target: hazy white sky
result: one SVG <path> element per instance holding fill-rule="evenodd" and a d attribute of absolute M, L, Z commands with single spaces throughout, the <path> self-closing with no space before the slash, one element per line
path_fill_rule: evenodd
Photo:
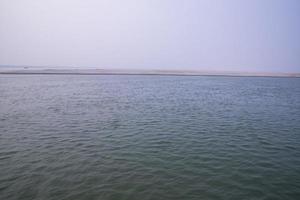
<path fill-rule="evenodd" d="M 300 0 L 294 0 L 0 0 L 0 64 L 19 65 L 32 65 L 65 66 L 131 69 L 172 69 L 221 70 L 287 72 L 300 72 Z"/>

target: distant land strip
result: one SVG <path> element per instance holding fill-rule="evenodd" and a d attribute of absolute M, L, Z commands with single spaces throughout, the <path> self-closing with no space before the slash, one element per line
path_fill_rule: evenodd
<path fill-rule="evenodd" d="M 119 70 L 97 69 L 47 69 L 25 68 L 19 69 L 13 68 L 0 68 L 0 74 L 3 75 L 10 75 L 8 74 L 15 75 L 150 75 L 173 76 L 225 76 L 248 77 L 295 77 L 300 78 L 300 73 L 270 73 L 248 72 L 227 72 L 205 71 L 187 71 L 181 70 L 183 71 L 177 70 Z"/>

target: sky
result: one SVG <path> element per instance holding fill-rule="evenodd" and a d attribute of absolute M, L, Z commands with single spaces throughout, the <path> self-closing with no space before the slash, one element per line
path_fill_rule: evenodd
<path fill-rule="evenodd" d="M 294 0 L 0 0 L 0 65 L 58 66 L 112 69 L 133 69 L 188 70 L 256 72 L 300 72 L 300 0 Z"/>

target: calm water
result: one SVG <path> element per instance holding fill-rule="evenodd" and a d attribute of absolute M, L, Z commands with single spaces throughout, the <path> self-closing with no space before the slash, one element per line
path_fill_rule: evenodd
<path fill-rule="evenodd" d="M 95 200 L 151 200 L 248 199 L 300 199 L 300 79 L 292 78 L 205 77 L 163 76 L 109 76 L 1 75 L 0 80 L 0 200 L 7 200 Z"/>

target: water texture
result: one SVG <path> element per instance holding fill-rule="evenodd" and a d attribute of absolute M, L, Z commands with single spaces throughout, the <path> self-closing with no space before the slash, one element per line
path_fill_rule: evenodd
<path fill-rule="evenodd" d="M 288 200 L 300 199 L 300 79 L 293 78 L 223 77 L 193 76 L 166 76 L 108 75 L 104 76 L 70 75 L 0 75 L 0 200 L 153 200 L 246 199 L 281 199 Z"/>

